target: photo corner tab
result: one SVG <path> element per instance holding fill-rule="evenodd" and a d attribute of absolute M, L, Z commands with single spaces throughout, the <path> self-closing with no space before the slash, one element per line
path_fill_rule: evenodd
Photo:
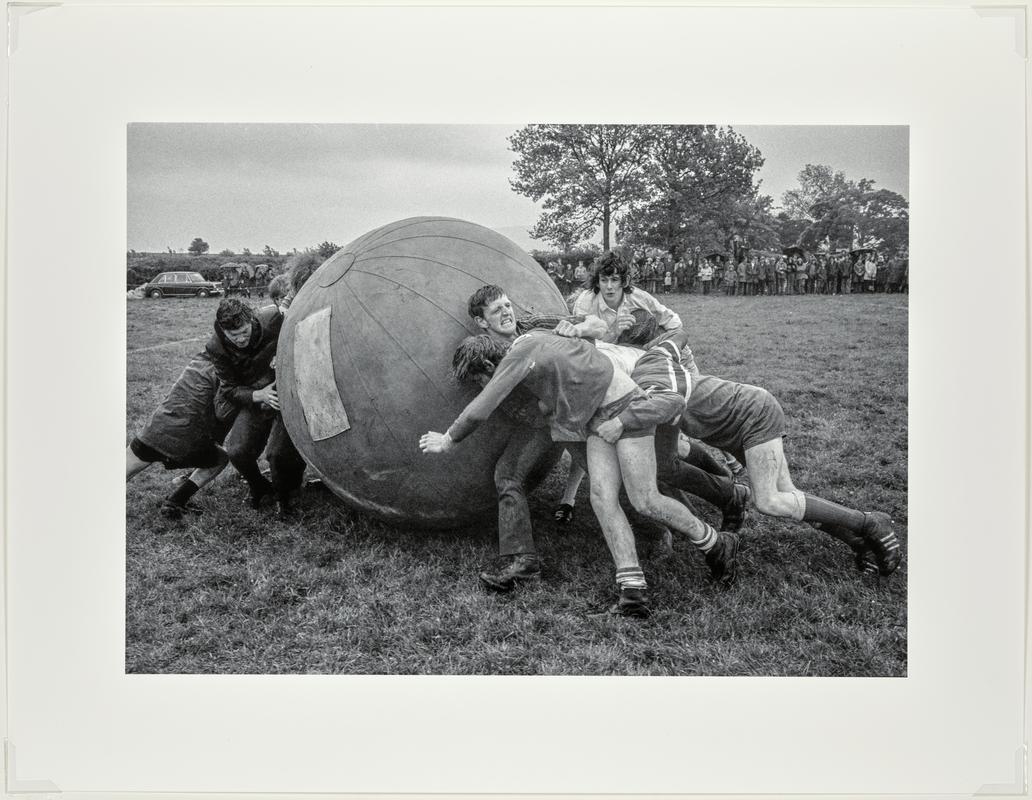
<path fill-rule="evenodd" d="M 23 794 L 31 794 L 36 796 L 62 793 L 61 789 L 51 781 L 39 779 L 23 779 L 18 776 L 16 766 L 16 749 L 12 741 L 4 739 L 4 766 L 5 782 L 4 789 L 7 796 L 15 796 Z"/>
<path fill-rule="evenodd" d="M 1028 759 L 1028 744 L 1021 744 L 1014 755 L 1014 782 L 1006 784 L 985 784 L 975 793 L 976 797 L 1004 796 L 1009 797 L 1027 797 L 1029 792 Z"/>
<path fill-rule="evenodd" d="M 1013 24 L 1014 38 L 1014 52 L 1023 59 L 1027 59 L 1028 49 L 1028 32 L 1029 25 L 1028 6 L 1022 2 L 1018 4 L 976 4 L 972 6 L 974 12 L 984 19 L 1010 18 Z"/>
<path fill-rule="evenodd" d="M 42 3 L 8 5 L 8 27 L 7 54 L 9 58 L 17 51 L 21 20 L 30 15 L 46 10 L 59 7 L 61 3 Z"/>

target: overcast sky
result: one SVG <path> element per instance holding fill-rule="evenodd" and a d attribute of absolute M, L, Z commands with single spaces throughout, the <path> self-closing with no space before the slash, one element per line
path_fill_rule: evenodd
<path fill-rule="evenodd" d="M 341 245 L 382 224 L 414 215 L 456 216 L 502 231 L 524 247 L 545 246 L 524 235 L 540 212 L 535 203 L 509 189 L 513 156 L 505 139 L 521 125 L 293 125 L 147 124 L 128 126 L 128 248 L 140 251 L 184 250 L 196 235 L 208 242 L 212 252 L 249 248 L 257 253 L 267 244 L 281 252 L 313 246 L 327 239 Z M 908 196 L 908 128 L 900 126 L 734 126 L 765 156 L 761 190 L 779 202 L 783 192 L 797 185 L 797 174 L 808 163 L 831 165 L 851 179 L 873 178 L 878 186 Z"/>

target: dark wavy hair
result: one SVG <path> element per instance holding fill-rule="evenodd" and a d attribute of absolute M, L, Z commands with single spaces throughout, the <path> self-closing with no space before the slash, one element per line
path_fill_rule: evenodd
<path fill-rule="evenodd" d="M 253 322 L 255 318 L 254 312 L 250 305 L 246 304 L 237 297 L 222 299 L 216 311 L 216 326 L 224 331 L 229 330 L 235 330 Z"/>
<path fill-rule="evenodd" d="M 492 375 L 497 365 L 504 357 L 508 351 L 510 345 L 506 342 L 499 341 L 485 334 L 465 337 L 453 353 L 452 374 L 457 381 L 464 382 L 474 379 L 480 375 Z"/>
<path fill-rule="evenodd" d="M 616 251 L 609 250 L 596 260 L 592 270 L 584 284 L 585 289 L 597 294 L 600 292 L 599 283 L 600 276 L 616 276 L 620 278 L 624 294 L 629 294 L 635 290 L 631 283 L 630 266 Z"/>
<path fill-rule="evenodd" d="M 471 295 L 468 301 L 467 309 L 468 313 L 471 318 L 483 318 L 484 314 L 484 309 L 497 299 L 505 295 L 504 289 L 496 285 L 484 285 Z"/>

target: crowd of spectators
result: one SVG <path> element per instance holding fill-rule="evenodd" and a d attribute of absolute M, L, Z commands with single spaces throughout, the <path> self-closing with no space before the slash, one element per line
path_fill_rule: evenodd
<path fill-rule="evenodd" d="M 905 254 L 888 257 L 873 250 L 866 250 L 808 253 L 791 249 L 789 253 L 743 251 L 737 257 L 716 253 L 704 255 L 698 250 L 676 260 L 668 254 L 635 253 L 632 263 L 632 283 L 653 294 L 684 293 L 738 295 L 760 295 L 882 293 L 908 292 L 908 260 Z M 589 266 L 582 260 L 565 262 L 561 259 L 548 262 L 546 271 L 565 296 L 583 285 L 589 274 Z"/>

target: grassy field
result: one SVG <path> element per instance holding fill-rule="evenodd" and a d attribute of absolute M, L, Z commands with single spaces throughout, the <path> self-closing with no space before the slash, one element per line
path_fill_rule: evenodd
<path fill-rule="evenodd" d="M 740 583 L 728 593 L 710 586 L 702 559 L 685 540 L 676 541 L 672 557 L 644 560 L 656 611 L 644 622 L 607 615 L 615 594 L 612 566 L 582 486 L 577 519 L 566 529 L 553 526 L 550 511 L 561 493 L 565 468 L 560 465 L 532 497 L 536 539 L 545 563 L 543 581 L 507 596 L 483 592 L 476 573 L 496 553 L 495 527 L 432 533 L 392 529 L 353 513 L 316 485 L 305 489 L 303 518 L 290 525 L 246 507 L 246 486 L 230 468 L 195 499 L 206 511 L 175 524 L 157 514 L 157 502 L 170 491 L 171 474 L 153 466 L 127 486 L 126 671 L 132 673 L 257 673 L 901 676 L 906 674 L 907 564 L 890 578 L 861 578 L 846 547 L 806 526 L 751 514 L 743 530 Z M 790 422 L 785 447 L 796 483 L 802 489 L 858 508 L 887 510 L 907 551 L 907 299 L 906 295 L 739 297 L 677 295 L 666 298 L 692 332 L 692 345 L 703 371 L 769 388 L 781 402 Z M 127 440 L 141 426 L 210 331 L 217 299 L 156 300 L 127 303 Z M 699 501 L 698 509 L 718 523 L 719 513 Z"/>

